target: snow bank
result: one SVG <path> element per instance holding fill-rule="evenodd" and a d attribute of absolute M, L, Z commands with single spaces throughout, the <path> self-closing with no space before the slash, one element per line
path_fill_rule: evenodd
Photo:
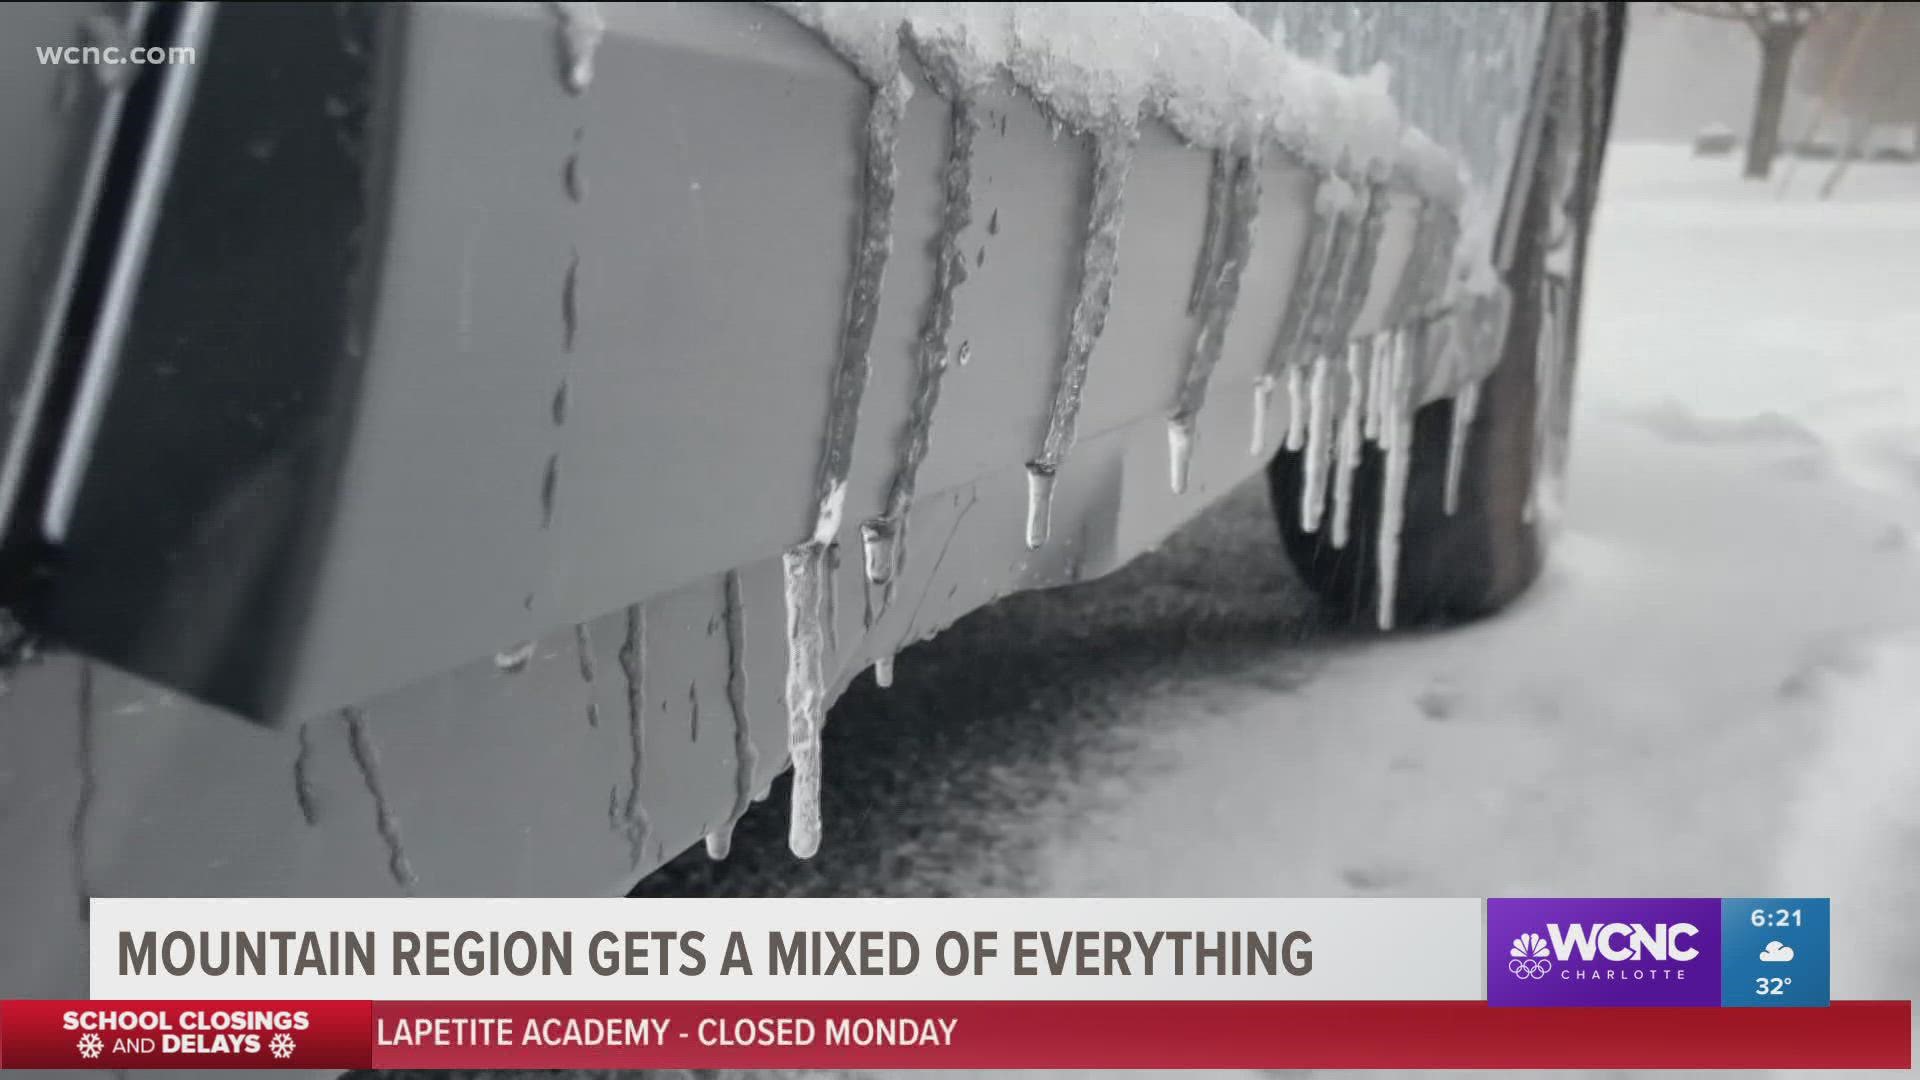
<path fill-rule="evenodd" d="M 1083 130 L 1134 126 L 1142 116 L 1158 116 L 1189 142 L 1201 148 L 1250 150 L 1271 144 L 1315 167 L 1359 179 L 1396 180 L 1445 205 L 1457 205 L 1466 190 L 1462 167 L 1452 154 L 1406 124 L 1388 93 L 1391 73 L 1384 64 L 1357 78 L 1340 75 L 1272 43 L 1225 5 L 1200 3 L 1036 4 L 774 3 L 824 38 L 868 80 L 879 86 L 897 70 L 903 39 L 928 60 L 977 87 L 1002 76 L 1028 92 L 1063 122 Z"/>

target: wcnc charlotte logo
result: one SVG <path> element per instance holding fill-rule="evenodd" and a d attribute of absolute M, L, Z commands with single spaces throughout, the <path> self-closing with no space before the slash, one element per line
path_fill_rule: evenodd
<path fill-rule="evenodd" d="M 1633 899 L 1495 900 L 1488 904 L 1488 1001 L 1496 1005 L 1718 1005 L 1720 984 L 1720 913 L 1718 900 Z"/>
<path fill-rule="evenodd" d="M 1507 969 L 1519 979 L 1543 979 L 1552 968 L 1549 953 L 1564 963 L 1576 956 L 1590 964 L 1598 956 L 1610 961 L 1689 961 L 1698 956 L 1698 950 L 1686 944 L 1698 935 L 1699 928 L 1690 923 L 1644 925 L 1614 922 L 1607 924 L 1572 925 L 1548 924 L 1547 929 L 1551 944 L 1538 933 L 1524 934 L 1514 940 Z M 1642 971 L 1633 976 L 1638 979 L 1646 979 L 1649 973 Z"/>

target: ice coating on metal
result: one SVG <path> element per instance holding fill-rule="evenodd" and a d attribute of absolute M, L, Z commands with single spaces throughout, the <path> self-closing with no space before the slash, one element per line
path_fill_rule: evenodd
<path fill-rule="evenodd" d="M 1454 154 L 1409 126 L 1393 99 L 1390 70 L 1380 64 L 1355 75 L 1342 74 L 1276 43 L 1226 5 L 1192 4 L 876 3 L 780 3 L 772 4 L 819 34 L 872 83 L 897 69 L 901 40 L 938 53 L 954 72 L 978 86 L 1003 76 L 1026 91 L 1063 122 L 1083 132 L 1152 115 L 1163 120 L 1187 141 L 1206 150 L 1240 150 L 1263 143 L 1278 146 L 1307 165 L 1361 175 L 1389 175 L 1430 197 L 1452 204 L 1460 198 L 1463 168 Z"/>
<path fill-rule="evenodd" d="M 819 733 L 828 694 L 823 598 L 828 549 L 838 534 L 855 444 L 860 406 L 870 371 L 869 351 L 877 318 L 886 265 L 892 249 L 893 206 L 897 181 L 895 158 L 899 127 L 912 86 L 896 69 L 878 74 L 873 86 L 862 142 L 863 161 L 859 235 L 847 290 L 840 352 L 834 368 L 817 479 L 818 505 L 811 535 L 783 556 L 784 591 L 787 607 L 789 665 L 787 676 L 790 754 L 795 772 L 789 845 L 796 855 L 808 858 L 818 850 L 820 831 L 820 766 Z"/>
<path fill-rule="evenodd" d="M 1175 411 L 1170 419 L 1170 480 L 1175 493 L 1185 492 L 1192 444 L 1211 378 L 1223 351 L 1227 331 L 1240 297 L 1242 274 L 1250 258 L 1261 191 L 1259 158 L 1250 154 L 1236 157 L 1227 171 L 1230 180 L 1224 187 L 1209 181 L 1210 228 L 1218 231 L 1203 238 L 1202 258 L 1214 262 L 1205 272 L 1197 296 L 1198 323 L 1190 346 Z"/>
<path fill-rule="evenodd" d="M 1377 238 L 1364 235 L 1377 195 L 1356 190 L 1349 177 L 1390 177 L 1444 207 L 1460 203 L 1463 171 L 1453 155 L 1405 123 L 1393 100 L 1385 67 L 1343 76 L 1270 40 L 1224 5 L 850 4 L 774 4 L 823 37 L 874 89 L 864 136 L 860 229 L 817 476 L 813 530 L 783 558 L 788 626 L 789 742 L 795 769 L 792 848 L 807 856 L 819 846 L 819 720 L 825 704 L 829 642 L 821 621 L 831 545 L 837 540 L 885 264 L 892 245 L 893 144 L 911 86 L 901 72 L 902 49 L 911 49 L 954 111 L 936 278 L 917 347 L 914 400 L 884 514 L 862 528 L 868 581 L 891 584 L 905 555 L 906 520 L 945 370 L 965 360 L 949 356 L 953 293 L 966 278 L 960 236 L 971 215 L 969 91 L 1005 80 L 1029 92 L 1053 119 L 1091 142 L 1092 172 L 1075 299 L 1038 453 L 1030 460 L 1026 543 L 1036 549 L 1048 540 L 1056 479 L 1073 445 L 1092 354 L 1104 329 L 1115 276 L 1126 183 L 1142 117 L 1159 117 L 1191 143 L 1234 162 L 1227 208 L 1210 198 L 1214 211 L 1191 301 L 1199 323 L 1169 429 L 1170 482 L 1183 489 L 1198 416 L 1235 300 L 1258 195 L 1257 154 L 1274 145 L 1324 177 L 1315 201 L 1322 209 L 1287 316 L 1255 391 L 1255 451 L 1263 447 L 1271 394 L 1283 376 L 1289 385 L 1289 445 L 1299 448 L 1315 425 L 1307 414 L 1301 366 L 1342 343 L 1364 298 Z M 1366 394 L 1354 357 L 1347 357 L 1338 437 L 1374 418 L 1379 394 Z M 1332 442 L 1336 417 L 1328 402 L 1318 416 L 1319 446 Z M 1390 367 L 1403 384 L 1404 361 Z"/>
<path fill-rule="evenodd" d="M 948 156 L 943 172 L 944 200 L 939 234 L 936 239 L 934 280 L 913 352 L 914 381 L 908 421 L 899 444 L 899 458 L 889 490 L 884 518 L 866 522 L 862 530 L 867 578 L 873 584 L 888 585 L 905 561 L 910 512 L 920 469 L 928 453 L 942 383 L 952 363 L 948 339 L 953 323 L 957 294 L 968 278 L 968 263 L 962 242 L 973 215 L 972 168 L 974 140 L 980 124 L 970 90 L 934 58 L 922 61 L 930 72 L 943 71 L 935 81 L 950 91 Z"/>
<path fill-rule="evenodd" d="M 723 620 L 728 652 L 728 668 L 726 694 L 732 719 L 735 766 L 735 800 L 726 822 L 704 838 L 709 858 L 723 860 L 729 856 L 734 828 L 751 805 L 758 759 L 749 721 L 744 636 L 745 611 L 742 585 L 737 571 L 730 571 L 724 576 Z"/>
<path fill-rule="evenodd" d="M 1265 374 L 1277 376 L 1286 371 L 1291 391 L 1293 376 L 1288 370 L 1306 362 L 1304 351 L 1309 342 L 1309 331 L 1324 279 L 1337 256 L 1340 235 L 1343 230 L 1344 215 L 1336 211 L 1316 209 L 1298 264 L 1299 269 L 1289 290 L 1281 323 L 1269 352 Z M 1298 426 L 1290 423 L 1288 449 L 1299 449 L 1291 435 Z M 1324 189 L 1332 178 L 1323 178 L 1320 186 Z"/>
<path fill-rule="evenodd" d="M 561 2 L 557 0 L 549 5 L 558 19 L 563 81 L 569 92 L 577 95 L 585 92 L 593 80 L 595 56 L 605 33 L 605 22 L 596 2 Z"/>
<path fill-rule="evenodd" d="M 1030 496 L 1041 501 L 1039 506 L 1030 505 L 1027 540 L 1030 549 L 1044 545 L 1049 529 L 1054 481 L 1074 442 L 1078 417 L 1092 353 L 1104 330 L 1118 267 L 1118 244 L 1124 216 L 1124 193 L 1137 142 L 1138 130 L 1131 124 L 1113 127 L 1092 135 L 1092 173 L 1089 206 L 1083 235 L 1079 282 L 1066 341 L 1061 351 L 1047 427 L 1038 455 L 1029 464 L 1030 479 L 1044 473 L 1045 483 L 1030 483 Z"/>

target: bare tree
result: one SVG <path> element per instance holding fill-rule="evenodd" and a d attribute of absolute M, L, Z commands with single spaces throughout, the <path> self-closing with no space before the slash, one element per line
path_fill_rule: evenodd
<path fill-rule="evenodd" d="M 1766 179 L 1779 147 L 1779 134 L 1794 51 L 1809 27 L 1833 5 L 1815 0 L 1754 0 L 1750 2 L 1702 0 L 1675 0 L 1672 6 L 1695 15 L 1744 23 L 1755 35 L 1760 52 L 1760 72 L 1747 147 L 1744 175 L 1751 179 Z"/>
<path fill-rule="evenodd" d="M 1794 82 L 1799 89 L 1820 99 L 1827 108 L 1850 119 L 1882 124 L 1913 124 L 1920 121 L 1920 25 L 1920 5 L 1871 1 L 1862 3 L 1836 3 L 1808 33 L 1794 61 Z"/>

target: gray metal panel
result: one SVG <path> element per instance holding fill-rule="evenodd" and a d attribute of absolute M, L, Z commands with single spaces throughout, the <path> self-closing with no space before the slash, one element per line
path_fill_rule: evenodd
<path fill-rule="evenodd" d="M 572 95 L 559 75 L 559 31 L 545 5 L 428 5 L 348 11 L 337 26 L 309 27 L 317 7 L 244 5 L 223 8 L 99 447 L 47 608 L 50 625 L 86 651 L 252 716 L 289 718 L 352 702 L 778 553 L 805 535 L 854 238 L 865 84 L 800 26 L 759 5 L 613 5 L 591 85 Z M 975 155 L 974 277 L 961 292 L 951 339 L 973 358 L 948 379 L 919 487 L 926 497 L 1020 466 L 1038 449 L 1076 283 L 1090 164 L 1087 141 L 1057 128 L 1022 94 L 990 94 Z M 1079 427 L 1087 437 L 1167 415 L 1194 330 L 1184 303 L 1206 211 L 1208 158 L 1150 122 L 1131 173 L 1113 312 L 1093 360 Z M 929 295 L 949 108 L 921 77 L 900 133 L 895 231 L 848 494 L 843 539 L 883 505 L 911 395 L 911 351 Z M 1247 389 L 1291 279 L 1250 274 L 1208 411 L 1247 415 Z M 1310 192 L 1298 168 L 1274 160 L 1254 261 L 1292 260 Z M 1404 252 L 1413 216 L 1396 205 L 1382 252 Z M 1083 479 L 1070 460 L 1058 481 L 1065 508 Z M 1062 536 L 1085 523 L 1056 515 Z"/>

